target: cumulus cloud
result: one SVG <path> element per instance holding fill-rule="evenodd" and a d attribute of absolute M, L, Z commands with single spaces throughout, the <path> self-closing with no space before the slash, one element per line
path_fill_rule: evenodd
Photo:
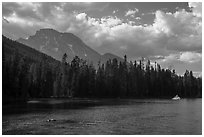
<path fill-rule="evenodd" d="M 155 56 L 155 59 L 159 60 L 159 62 L 170 62 L 175 61 L 173 62 L 177 61 L 178 62 L 191 63 L 189 64 L 194 63 L 201 62 L 202 60 L 202 55 L 201 53 L 191 52 L 181 52 L 177 53 L 172 53 L 166 56 Z"/>
<path fill-rule="evenodd" d="M 191 7 L 194 15 L 200 17 L 202 17 L 202 3 L 200 2 L 189 2 L 189 7 Z"/>
<path fill-rule="evenodd" d="M 202 69 L 202 55 L 198 53 L 192 52 L 181 52 L 179 53 L 173 53 L 166 56 L 158 56 L 158 58 L 156 58 L 156 62 L 160 64 L 162 67 L 172 69 L 176 69 L 176 72 L 182 75 L 184 74 L 186 69 L 189 70 L 193 70 L 195 76 L 201 76 L 202 72 L 201 67 Z"/>
<path fill-rule="evenodd" d="M 189 51 L 195 51 L 193 50 L 200 51 L 201 53 L 202 43 L 202 19 L 200 18 L 195 17 L 192 13 L 189 13 L 183 10 L 182 11 L 178 11 L 174 13 L 165 13 L 161 11 L 157 11 L 156 14 L 155 22 L 153 25 L 155 29 L 159 32 L 164 32 L 168 37 L 167 43 L 166 44 L 166 48 L 170 50 Z"/>
<path fill-rule="evenodd" d="M 131 9 L 126 12 L 125 15 L 125 16 L 129 16 L 134 17 L 135 15 L 135 13 L 139 12 L 139 9 L 135 8 L 136 9 L 132 10 Z"/>
<path fill-rule="evenodd" d="M 191 63 L 198 62 L 202 60 L 202 54 L 201 53 L 189 52 L 185 52 L 180 55 L 180 59 L 178 60 Z"/>
<path fill-rule="evenodd" d="M 110 48 L 115 49 L 122 46 L 127 45 L 126 48 L 120 48 L 126 50 L 117 50 L 116 52 L 121 55 L 126 53 L 125 52 L 129 53 L 131 57 L 136 56 L 146 56 L 158 54 L 169 54 L 170 50 L 177 51 L 196 51 L 201 52 L 202 46 L 201 40 L 202 36 L 201 27 L 201 20 L 191 14 L 183 10 L 175 13 L 165 13 L 161 11 L 157 11 L 155 20 L 153 25 L 144 26 L 137 26 L 132 23 L 121 23 L 120 18 L 118 20 L 112 18 L 112 21 L 116 22 L 120 22 L 116 25 L 111 27 L 100 23 L 95 23 L 93 28 L 97 28 L 98 32 L 95 32 L 97 37 L 97 41 L 101 41 L 100 49 Z M 86 42 L 94 47 L 93 43 Z M 103 35 L 98 35 L 102 32 Z M 109 48 L 105 45 L 108 44 Z M 106 37 L 106 39 L 103 38 Z"/>
<path fill-rule="evenodd" d="M 138 20 L 141 20 L 141 17 L 137 17 L 134 19 Z"/>

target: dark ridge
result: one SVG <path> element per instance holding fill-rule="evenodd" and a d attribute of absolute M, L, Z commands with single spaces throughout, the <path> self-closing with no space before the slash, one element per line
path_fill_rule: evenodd
<path fill-rule="evenodd" d="M 15 51 L 18 51 L 22 56 L 26 56 L 30 58 L 32 58 L 33 61 L 39 61 L 43 59 L 44 59 L 51 63 L 59 63 L 59 61 L 46 54 L 42 53 L 37 50 L 30 47 L 24 44 L 17 42 L 19 41 L 14 41 L 8 38 L 3 35 L 2 36 L 2 43 L 3 49 L 2 53 L 3 52 L 6 54 L 14 54 Z"/>

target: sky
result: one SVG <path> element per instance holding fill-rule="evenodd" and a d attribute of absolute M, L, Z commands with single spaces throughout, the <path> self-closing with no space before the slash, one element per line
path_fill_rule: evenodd
<path fill-rule="evenodd" d="M 21 37 L 26 38 L 35 34 L 36 31 L 42 28 L 52 28 L 57 30 L 60 32 L 71 32 L 80 38 L 89 46 L 101 54 L 108 53 L 112 53 L 121 57 L 127 55 L 128 60 L 138 60 L 142 57 L 158 63 L 164 68 L 175 69 L 178 74 L 183 75 L 186 69 L 191 70 L 195 76 L 201 76 L 202 68 L 202 3 L 184 2 L 104 2 L 76 2 L 58 3 L 54 2 L 50 3 L 44 2 L 40 3 L 4 2 L 2 4 L 2 33 L 8 37 L 15 40 Z"/>

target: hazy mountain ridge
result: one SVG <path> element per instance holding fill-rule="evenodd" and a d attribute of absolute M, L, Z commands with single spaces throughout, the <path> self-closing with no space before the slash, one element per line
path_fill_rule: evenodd
<path fill-rule="evenodd" d="M 102 55 L 97 52 L 88 46 L 79 38 L 73 34 L 71 33 L 62 33 L 57 31 L 53 29 L 41 29 L 37 31 L 36 30 L 36 34 L 32 36 L 28 37 L 28 39 L 23 39 L 21 38 L 17 40 L 19 42 L 27 45 L 54 58 L 58 60 L 61 60 L 64 53 L 67 53 L 68 57 L 68 61 L 72 60 L 74 56 L 78 56 L 83 59 L 87 60 L 89 62 L 93 62 L 94 65 L 97 65 L 99 61 L 102 63 L 104 63 L 109 59 L 117 58 L 120 62 L 123 59 L 119 57 L 110 53 L 109 53 Z"/>

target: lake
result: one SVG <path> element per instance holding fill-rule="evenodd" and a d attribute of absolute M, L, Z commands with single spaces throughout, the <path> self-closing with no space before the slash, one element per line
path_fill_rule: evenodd
<path fill-rule="evenodd" d="M 81 134 L 86 135 L 90 134 L 99 135 L 130 135 L 149 135 L 160 134 L 164 135 L 187 134 L 202 134 L 202 99 L 183 99 L 175 101 L 168 99 L 37 99 L 35 100 L 31 100 L 25 105 L 19 106 L 3 106 L 2 125 L 2 134 L 43 134 L 62 134 Z"/>

